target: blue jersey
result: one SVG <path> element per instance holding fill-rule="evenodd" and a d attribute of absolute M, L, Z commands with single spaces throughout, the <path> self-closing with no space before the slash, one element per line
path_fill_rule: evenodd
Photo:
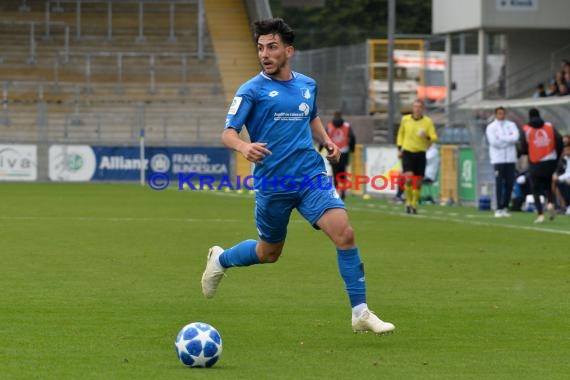
<path fill-rule="evenodd" d="M 313 177 L 326 171 L 323 159 L 313 146 L 310 122 L 318 116 L 316 101 L 317 93 L 317 84 L 312 78 L 292 71 L 292 79 L 285 81 L 281 81 L 273 79 L 262 72 L 245 83 L 238 90 L 228 112 L 225 128 L 233 128 L 239 133 L 245 124 L 252 142 L 268 143 L 266 148 L 273 153 L 262 160 L 262 164 L 255 165 L 254 176 L 267 179 L 295 177 L 295 182 L 300 183 L 304 178 Z M 255 181 L 258 188 L 259 181 Z"/>

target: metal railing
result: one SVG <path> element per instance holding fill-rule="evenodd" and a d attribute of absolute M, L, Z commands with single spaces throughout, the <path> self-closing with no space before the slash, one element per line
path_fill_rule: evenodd
<path fill-rule="evenodd" d="M 114 36 L 113 23 L 113 4 L 118 4 L 108 0 L 49 0 L 45 2 L 45 21 L 41 22 L 23 21 L 4 21 L 0 20 L 0 24 L 8 25 L 25 24 L 30 24 L 30 56 L 28 60 L 29 63 L 35 63 L 37 44 L 35 27 L 39 24 L 44 25 L 44 39 L 49 40 L 52 36 L 52 27 L 63 27 L 65 36 L 65 43 L 64 50 L 69 52 L 69 43 L 71 26 L 62 22 L 55 22 L 51 21 L 53 12 L 61 13 L 66 9 L 62 7 L 62 3 L 67 3 L 74 4 L 76 17 L 74 28 L 76 41 L 84 38 L 82 22 L 82 9 L 81 5 L 86 3 L 97 4 L 105 4 L 107 8 L 106 23 L 106 31 L 105 35 L 97 36 L 103 39 L 112 40 Z M 167 41 L 173 42 L 177 40 L 177 35 L 175 23 L 176 4 L 193 4 L 197 6 L 196 15 L 197 30 L 196 53 L 199 59 L 203 59 L 205 55 L 204 46 L 205 33 L 204 10 L 204 5 L 203 0 L 170 0 L 166 1 L 154 0 L 122 0 L 120 4 L 129 4 L 138 5 L 138 33 L 135 38 L 135 42 L 142 43 L 146 42 L 144 14 L 145 16 L 144 4 L 152 3 L 168 5 L 169 21 L 168 34 Z M 29 12 L 31 8 L 27 4 L 24 0 L 19 8 L 20 12 Z M 95 36 L 89 36 L 91 38 Z"/>
<path fill-rule="evenodd" d="M 194 66 L 190 59 L 198 56 L 194 53 L 164 52 L 117 52 L 99 51 L 87 53 L 71 53 L 62 51 L 52 59 L 51 66 L 53 74 L 51 80 L 44 76 L 43 84 L 38 82 L 39 86 L 47 84 L 57 89 L 66 83 L 59 79 L 64 76 L 73 76 L 76 83 L 82 80 L 82 91 L 91 94 L 94 90 L 93 78 L 95 69 L 99 75 L 104 74 L 107 78 L 105 82 L 112 81 L 116 94 L 124 94 L 125 85 L 125 77 L 135 78 L 137 82 L 147 83 L 148 94 L 156 94 L 158 86 L 177 86 L 180 95 L 187 95 L 189 91 L 189 83 L 194 81 L 193 77 L 208 78 L 214 87 L 219 87 L 220 80 L 217 65 L 213 64 L 198 63 Z M 1 66 L 21 69 L 20 64 L 6 56 Z M 128 70 L 129 62 L 136 61 L 137 71 Z M 209 53 L 207 57 L 214 57 Z M 164 76 L 169 78 L 166 82 Z M 15 62 L 11 66 L 10 61 Z"/>
<path fill-rule="evenodd" d="M 43 39 L 48 40 L 52 38 L 52 29 L 55 27 L 63 29 L 64 40 L 63 51 L 69 52 L 69 26 L 63 22 L 43 21 L 45 22 L 26 21 L 0 20 L 0 25 L 5 26 L 26 26 L 29 30 L 29 53 L 27 58 L 25 61 L 30 64 L 35 64 L 37 61 L 37 46 L 38 44 L 36 36 L 36 26 L 44 25 L 44 31 Z M 0 56 L 4 62 L 9 54 L 3 51 Z"/>
<path fill-rule="evenodd" d="M 198 104 L 191 105 L 185 104 L 156 105 L 139 102 L 101 106 L 96 106 L 85 104 L 49 104 L 44 101 L 38 101 L 23 108 L 3 107 L 0 113 L 0 143 L 36 143 L 41 144 L 60 143 L 107 144 L 136 144 L 140 129 L 145 128 L 147 142 L 157 145 L 220 145 L 220 135 L 223 128 L 226 111 L 226 104 L 208 107 L 204 107 Z"/>
<path fill-rule="evenodd" d="M 125 68 L 124 60 L 131 58 L 143 58 L 148 60 L 148 66 L 146 67 L 148 74 L 148 91 L 150 95 L 156 93 L 156 82 L 157 64 L 160 59 L 176 59 L 179 63 L 177 70 L 180 73 L 178 83 L 180 87 L 180 94 L 183 95 L 187 93 L 188 83 L 188 73 L 189 67 L 188 58 L 198 56 L 194 53 L 162 52 L 155 53 L 137 52 L 116 52 L 98 51 L 88 53 L 70 53 L 60 52 L 60 56 L 66 64 L 70 62 L 70 57 L 74 57 L 82 59 L 84 63 L 85 92 L 92 92 L 92 61 L 96 58 L 111 58 L 115 60 L 116 64 L 116 93 L 121 95 L 124 91 L 124 85 L 123 81 Z M 216 65 L 207 66 L 207 68 L 213 80 L 219 79 Z M 54 63 L 54 79 L 59 77 L 60 66 L 57 59 Z M 173 66 L 169 66 L 167 71 L 171 72 Z M 142 68 L 140 65 L 136 67 L 140 70 Z M 208 56 L 214 56 L 209 53 Z M 111 70 L 105 70 L 111 72 Z"/>

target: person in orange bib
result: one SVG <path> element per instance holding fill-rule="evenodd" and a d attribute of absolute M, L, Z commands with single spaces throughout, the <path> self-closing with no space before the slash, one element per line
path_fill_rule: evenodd
<path fill-rule="evenodd" d="M 522 153 L 528 155 L 529 167 L 529 173 L 532 191 L 538 216 L 534 223 L 540 223 L 544 222 L 544 212 L 540 197 L 544 195 L 551 221 L 555 215 L 553 192 L 551 186 L 552 176 L 556 169 L 559 158 L 563 148 L 562 136 L 558 132 L 551 123 L 543 121 L 537 108 L 533 108 L 529 110 L 529 123 L 523 126 L 524 133 L 522 141 Z"/>
<path fill-rule="evenodd" d="M 346 169 L 349 162 L 349 155 L 354 152 L 356 141 L 355 136 L 349 123 L 344 120 L 340 111 L 336 111 L 333 116 L 332 120 L 326 125 L 326 132 L 331 139 L 338 147 L 341 153 L 340 160 L 336 163 L 330 163 L 333 171 L 333 179 L 335 187 L 338 189 L 338 176 L 342 173 L 346 173 Z M 343 200 L 345 199 L 345 190 L 340 190 L 340 195 Z M 344 178 L 347 178 L 343 175 Z"/>

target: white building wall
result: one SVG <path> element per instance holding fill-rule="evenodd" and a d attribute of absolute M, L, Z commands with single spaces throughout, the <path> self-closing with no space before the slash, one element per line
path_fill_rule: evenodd
<path fill-rule="evenodd" d="M 479 28 L 481 24 L 481 7 L 480 0 L 432 0 L 432 32 L 435 34 L 441 34 L 445 33 Z"/>
<path fill-rule="evenodd" d="M 456 88 L 452 93 L 452 100 L 456 101 L 465 97 L 469 96 L 468 101 L 481 100 L 483 93 L 476 93 L 480 88 L 481 78 L 480 80 L 481 73 L 478 55 L 452 55 L 452 81 L 456 84 Z M 486 84 L 494 84 L 499 80 L 501 68 L 504 63 L 504 56 L 500 55 L 489 55 L 487 58 L 487 73 Z"/>

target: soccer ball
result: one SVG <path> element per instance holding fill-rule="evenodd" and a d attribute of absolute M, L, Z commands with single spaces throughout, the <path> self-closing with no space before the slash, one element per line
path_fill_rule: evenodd
<path fill-rule="evenodd" d="M 196 322 L 184 326 L 179 333 L 175 341 L 175 346 L 178 357 L 183 364 L 190 367 L 212 367 L 218 360 L 222 352 L 222 340 L 218 331 L 209 324 L 201 322 Z"/>

